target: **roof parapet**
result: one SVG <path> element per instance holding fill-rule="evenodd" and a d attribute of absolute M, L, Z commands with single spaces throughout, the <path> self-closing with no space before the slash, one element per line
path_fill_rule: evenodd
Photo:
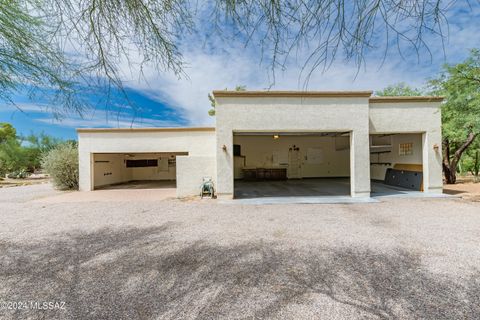
<path fill-rule="evenodd" d="M 373 92 L 371 91 L 240 91 L 218 90 L 214 90 L 213 93 L 214 97 L 218 98 L 221 97 L 292 97 L 323 97 L 327 98 L 334 97 L 365 97 L 369 98 Z"/>
<path fill-rule="evenodd" d="M 215 131 L 215 127 L 152 127 L 148 128 L 78 128 L 75 130 L 79 133 L 90 133 L 94 132 L 98 133 L 107 132 L 183 132 L 188 131 Z"/>
<path fill-rule="evenodd" d="M 376 96 L 369 99 L 370 103 L 389 103 L 410 102 L 442 102 L 445 98 L 441 96 Z"/>

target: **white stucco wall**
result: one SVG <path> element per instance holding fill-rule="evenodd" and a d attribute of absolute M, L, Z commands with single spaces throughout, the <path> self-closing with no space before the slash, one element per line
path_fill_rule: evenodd
<path fill-rule="evenodd" d="M 168 166 L 168 169 L 164 171 L 160 169 L 160 166 L 156 167 L 140 167 L 126 168 L 130 172 L 130 176 L 132 180 L 176 180 L 176 166 Z M 175 154 L 135 154 L 135 158 L 125 158 L 133 160 L 150 159 L 158 159 L 158 163 L 160 163 L 161 159 L 174 159 L 176 158 Z"/>
<path fill-rule="evenodd" d="M 214 181 L 214 186 L 216 190 L 215 177 L 215 156 L 177 156 L 177 190 L 177 197 L 185 197 L 200 194 L 201 186 L 204 177 L 211 177 Z"/>
<path fill-rule="evenodd" d="M 93 163 L 94 187 L 96 188 L 102 186 L 125 182 L 135 180 L 176 180 L 176 166 L 168 166 L 168 170 L 161 170 L 160 167 L 139 167 L 127 168 L 125 162 L 127 160 L 156 159 L 160 160 L 162 158 L 171 159 L 175 159 L 175 154 L 143 154 L 135 153 L 133 158 L 125 154 L 107 153 L 97 154 L 94 154 Z"/>
<path fill-rule="evenodd" d="M 94 187 L 98 187 L 100 186 L 119 183 L 131 180 L 131 175 L 129 171 L 125 167 L 123 154 L 96 154 L 93 160 L 93 172 L 94 176 L 93 179 L 95 183 Z"/>
<path fill-rule="evenodd" d="M 289 148 L 294 145 L 300 148 L 301 162 L 300 172 L 302 177 L 306 178 L 325 177 L 350 177 L 350 163 L 349 158 L 350 154 L 349 147 L 342 150 L 336 150 L 335 141 L 336 137 L 304 136 L 280 136 L 279 139 L 275 139 L 270 135 L 266 136 L 234 136 L 234 143 L 241 145 L 242 156 L 245 156 L 246 167 L 270 167 L 278 165 L 273 163 L 273 153 L 282 153 L 288 155 Z M 322 150 L 322 159 L 321 163 L 315 164 L 308 161 L 307 154 L 309 148 L 317 148 Z M 240 161 L 239 165 L 243 164 L 243 158 L 235 157 L 234 161 Z M 347 136 L 342 139 L 349 139 Z"/>
<path fill-rule="evenodd" d="M 269 132 L 280 131 L 315 132 L 351 132 L 350 166 L 351 170 L 351 196 L 370 196 L 370 179 L 369 156 L 368 97 L 266 97 L 216 97 L 216 107 L 217 135 L 216 144 L 217 166 L 217 191 L 220 196 L 232 197 L 234 184 L 233 173 L 233 132 L 242 131 L 246 132 L 257 131 L 265 131 Z M 227 150 L 222 150 L 225 144 Z"/>
<path fill-rule="evenodd" d="M 384 148 L 381 150 L 389 150 L 392 152 L 379 154 L 371 154 L 371 162 L 388 162 L 392 164 L 390 166 L 384 165 L 371 165 L 371 179 L 384 180 L 387 168 L 392 168 L 397 164 L 414 164 L 423 165 L 423 139 L 422 134 L 418 133 L 412 134 L 409 133 L 405 134 L 395 134 L 388 137 L 392 146 L 391 148 Z M 412 155 L 399 155 L 399 145 L 402 143 L 413 143 Z"/>
<path fill-rule="evenodd" d="M 380 133 L 422 133 L 422 154 L 424 182 L 424 192 L 441 193 L 443 188 L 442 171 L 442 153 L 441 148 L 442 144 L 441 131 L 441 102 L 379 102 L 370 104 L 370 121 L 369 125 L 371 134 Z M 438 145 L 438 150 L 433 147 Z"/>
<path fill-rule="evenodd" d="M 188 157 L 208 157 L 212 158 L 215 151 L 215 132 L 213 128 L 186 128 L 178 129 L 174 128 L 166 129 L 135 129 L 129 130 L 119 129 L 97 130 L 81 129 L 78 131 L 79 139 L 79 186 L 81 191 L 89 191 L 93 189 L 93 183 L 92 168 L 94 161 L 93 154 L 98 153 L 141 153 L 164 152 L 188 152 Z M 177 163 L 177 177 L 182 174 Z M 201 183 L 201 180 L 196 183 Z"/>

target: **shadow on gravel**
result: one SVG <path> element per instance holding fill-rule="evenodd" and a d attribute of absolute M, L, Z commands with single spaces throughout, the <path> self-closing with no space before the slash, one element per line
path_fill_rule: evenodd
<path fill-rule="evenodd" d="M 294 313 L 294 318 L 310 317 L 323 318 L 369 318 L 392 319 L 410 318 L 433 319 L 471 319 L 480 317 L 480 274 L 458 283 L 435 276 L 421 267 L 419 256 L 400 250 L 386 255 L 360 248 L 330 249 L 320 248 L 310 251 L 286 250 L 272 243 L 259 242 L 227 247 L 199 242 L 180 247 L 169 238 L 168 231 L 172 224 L 154 228 L 118 230 L 104 229 L 94 233 L 62 235 L 62 240 L 46 242 L 28 246 L 11 243 L 0 243 L 0 301 L 66 301 L 66 311 L 56 310 L 0 311 L 0 318 L 13 319 L 33 318 L 52 319 L 112 319 L 257 318 L 285 318 L 287 309 Z"/>

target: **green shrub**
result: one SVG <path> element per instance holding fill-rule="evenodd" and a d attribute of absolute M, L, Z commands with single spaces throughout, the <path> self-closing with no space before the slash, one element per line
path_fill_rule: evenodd
<path fill-rule="evenodd" d="M 78 149 L 75 143 L 65 143 L 57 146 L 44 154 L 42 161 L 42 166 L 52 178 L 55 187 L 62 190 L 78 190 Z"/>
<path fill-rule="evenodd" d="M 28 172 L 26 170 L 22 169 L 22 170 L 15 171 L 7 174 L 7 177 L 11 179 L 23 179 L 27 177 L 28 177 Z"/>

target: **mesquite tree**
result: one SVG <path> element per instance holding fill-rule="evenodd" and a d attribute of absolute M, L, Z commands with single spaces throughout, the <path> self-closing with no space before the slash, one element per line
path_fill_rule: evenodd
<path fill-rule="evenodd" d="M 355 61 L 359 67 L 369 53 L 387 52 L 390 48 L 411 53 L 410 49 L 429 51 L 426 36 L 442 41 L 448 36 L 443 32 L 448 29 L 447 13 L 455 10 L 454 3 L 469 4 L 469 0 L 373 0 L 357 1 L 335 0 L 220 0 L 209 1 L 171 0 L 0 0 L 0 101 L 11 101 L 19 88 L 46 92 L 45 96 L 60 99 L 52 105 L 52 111 L 82 111 L 85 103 L 80 88 L 95 85 L 95 93 L 105 85 L 105 97 L 109 96 L 112 88 L 119 90 L 129 99 L 123 87 L 124 65 L 154 69 L 158 72 L 170 72 L 184 77 L 185 63 L 181 48 L 189 35 L 226 38 L 233 43 L 237 41 L 260 48 L 258 60 L 270 64 L 273 75 L 276 69 L 284 69 L 290 54 L 301 62 L 306 80 L 312 72 L 326 68 L 337 58 Z M 306 50 L 304 57 L 296 56 L 300 49 Z"/>
<path fill-rule="evenodd" d="M 471 51 L 470 55 L 464 62 L 454 65 L 446 65 L 443 72 L 438 79 L 433 80 L 429 83 L 433 86 L 435 93 L 445 96 L 446 100 L 442 107 L 442 112 L 443 158 L 443 167 L 446 183 L 453 185 L 456 181 L 457 168 L 462 156 L 477 138 L 480 133 L 480 51 L 475 49 Z"/>
<path fill-rule="evenodd" d="M 422 90 L 420 89 L 411 87 L 405 83 L 401 82 L 393 85 L 388 86 L 381 90 L 375 92 L 374 94 L 377 96 L 423 96 L 424 94 Z"/>

